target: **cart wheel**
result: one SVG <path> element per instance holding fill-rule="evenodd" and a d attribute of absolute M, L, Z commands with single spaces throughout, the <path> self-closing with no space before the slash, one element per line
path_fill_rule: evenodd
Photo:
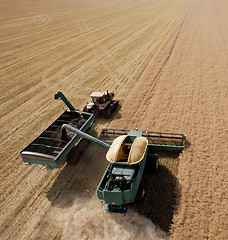
<path fill-rule="evenodd" d="M 87 106 L 88 105 L 84 106 L 83 111 L 84 112 L 88 112 L 88 110 Z"/>

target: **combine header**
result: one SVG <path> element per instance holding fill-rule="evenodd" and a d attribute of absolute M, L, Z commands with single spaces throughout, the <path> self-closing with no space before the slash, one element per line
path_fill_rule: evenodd
<path fill-rule="evenodd" d="M 146 138 L 147 138 L 149 145 L 148 145 L 151 150 L 156 151 L 176 152 L 180 152 L 184 149 L 186 136 L 182 134 L 166 133 L 152 132 L 148 132 L 138 131 L 139 134 Z M 131 130 L 110 129 L 103 129 L 100 135 L 100 136 L 103 140 L 104 141 L 108 143 L 112 142 L 114 138 L 115 138 L 122 135 L 131 134 Z"/>

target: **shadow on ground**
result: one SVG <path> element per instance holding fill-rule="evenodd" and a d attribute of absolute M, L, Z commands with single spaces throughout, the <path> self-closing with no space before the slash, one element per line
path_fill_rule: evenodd
<path fill-rule="evenodd" d="M 172 222 L 174 212 L 176 207 L 178 203 L 178 195 L 179 197 L 178 190 L 179 192 L 178 182 L 177 178 L 173 174 L 166 166 L 160 165 L 158 170 L 154 175 L 149 171 L 145 171 L 142 180 L 142 187 L 145 192 L 144 197 L 138 200 L 134 203 L 129 206 L 129 208 L 146 217 L 150 219 L 154 224 L 159 226 L 163 231 L 169 232 Z"/>
<path fill-rule="evenodd" d="M 107 166 L 107 162 L 105 159 L 106 150 L 86 140 L 82 139 L 76 147 L 72 149 L 67 158 L 67 163 L 56 178 L 54 183 L 46 194 L 48 200 L 52 202 L 53 205 L 63 208 L 71 206 L 78 194 L 87 191 L 89 197 L 95 193 L 98 184 Z"/>
<path fill-rule="evenodd" d="M 97 124 L 102 126 L 103 124 L 104 126 L 108 123 L 110 124 L 112 121 L 117 119 L 121 119 L 121 112 L 120 114 L 121 107 L 119 104 L 113 112 L 110 118 L 105 118 L 101 116 L 97 116 L 96 118 L 96 122 Z"/>
<path fill-rule="evenodd" d="M 70 153 L 68 157 L 68 164 L 63 168 L 52 186 L 46 194 L 47 198 L 51 201 L 53 205 L 61 208 L 65 208 L 72 205 L 79 194 L 82 193 L 88 194 L 88 198 L 95 197 L 96 195 L 96 189 L 103 175 L 108 164 L 105 157 L 107 150 L 83 139 Z M 129 205 L 128 208 L 150 219 L 154 224 L 159 226 L 164 231 L 169 232 L 171 226 L 175 208 L 178 204 L 178 190 L 179 192 L 177 176 L 179 163 L 178 153 L 160 153 L 160 166 L 158 171 L 154 175 L 146 166 L 142 181 L 142 185 L 145 192 L 144 197 Z M 87 197 L 85 196 L 81 201 L 86 201 Z"/>

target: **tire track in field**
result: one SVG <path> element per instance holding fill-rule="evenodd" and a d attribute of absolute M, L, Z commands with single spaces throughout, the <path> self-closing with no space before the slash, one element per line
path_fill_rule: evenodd
<path fill-rule="evenodd" d="M 44 88 L 41 83 L 29 89 L 25 101 L 21 98 L 21 104 L 3 117 L 1 119 L 2 146 L 4 157 L 1 162 L 1 169 L 4 174 L 4 178 L 1 186 L 4 194 L 1 196 L 4 200 L 1 209 L 4 208 L 4 218 L 1 218 L 1 224 L 4 228 L 4 232 L 0 233 L 2 238 L 21 239 L 41 238 L 46 239 L 59 239 L 61 236 L 61 230 L 58 224 L 54 222 L 55 218 L 51 215 L 57 209 L 52 204 L 66 197 L 66 202 L 70 201 L 69 197 L 66 193 L 72 192 L 76 193 L 81 189 L 85 189 L 85 184 L 91 187 L 97 183 L 102 175 L 104 166 L 97 167 L 96 161 L 88 165 L 79 164 L 80 175 L 77 170 L 70 170 L 71 174 L 64 167 L 53 172 L 47 172 L 37 168 L 26 169 L 19 157 L 15 157 L 16 153 L 46 127 L 50 123 L 54 120 L 61 110 L 62 103 L 53 102 L 52 95 L 60 87 L 64 89 L 73 81 L 79 81 L 80 79 L 73 80 L 76 75 L 78 79 L 82 75 L 81 86 L 86 83 L 82 83 L 86 76 L 90 76 L 86 70 L 82 69 L 79 75 L 73 74 L 59 81 L 53 82 L 53 86 L 49 86 L 53 79 L 47 79 L 48 89 Z M 91 178 L 87 179 L 82 175 L 84 168 L 89 169 L 96 168 L 96 172 L 100 174 L 95 182 L 92 173 Z M 22 83 L 28 81 L 30 76 L 36 72 L 45 68 L 45 64 L 48 64 L 49 58 L 44 63 L 40 58 L 41 68 L 33 65 L 34 69 L 26 77 L 21 79 Z M 74 100 L 80 99 L 84 94 L 77 96 L 73 93 L 80 93 L 76 86 L 67 92 L 67 97 Z M 110 44 L 113 49 L 117 48 L 120 43 L 117 35 L 115 41 L 111 41 L 106 46 L 108 50 L 104 52 L 104 56 L 110 52 Z M 60 183 L 52 196 L 52 201 L 46 198 L 45 192 L 49 192 L 54 183 Z M 62 69 L 64 70 L 55 76 L 60 78 L 69 69 L 68 67 Z M 126 65 L 130 68 L 134 68 L 134 58 L 132 52 L 131 64 Z M 102 64 L 102 59 L 93 69 L 94 70 L 99 69 L 99 64 Z M 83 159 L 87 161 L 93 157 L 92 154 Z M 97 59 L 92 59 L 87 66 L 88 67 Z M 112 57 L 108 56 L 105 60 L 113 61 Z M 152 41 L 148 46 L 148 50 L 151 50 Z M 63 177 L 58 177 L 63 169 Z M 112 51 L 115 56 L 118 52 Z M 134 74 L 133 69 L 129 73 Z M 103 78 L 99 83 L 103 83 Z M 40 88 L 40 92 L 35 92 Z M 157 38 L 161 37 L 158 33 Z M 124 44 L 127 44 L 127 38 Z M 144 51 L 145 47 L 140 49 Z M 121 92 L 124 93 L 124 87 Z M 109 85 L 113 84 L 110 81 Z M 9 92 L 10 96 L 13 93 Z M 84 103 L 78 102 L 82 105 Z M 75 184 L 79 182 L 79 185 Z"/>
<path fill-rule="evenodd" d="M 136 33 L 135 32 L 135 27 L 134 29 L 134 33 L 135 37 L 139 35 L 141 33 L 139 32 L 144 32 L 147 30 L 144 28 L 150 28 L 150 26 L 154 25 L 154 23 L 150 24 L 148 23 L 152 21 L 148 21 L 148 22 L 145 27 L 139 26 L 140 31 Z M 97 41 L 97 38 L 91 37 L 88 39 L 86 39 L 90 46 L 92 46 L 91 49 L 94 49 L 94 44 L 95 43 L 92 43 Z M 121 69 L 121 70 L 117 69 L 119 71 L 123 74 L 124 70 L 122 71 L 122 66 L 120 64 L 122 63 L 120 63 L 115 60 L 113 61 L 113 57 L 112 58 L 112 62 L 114 62 L 118 68 L 119 65 Z M 102 49 L 102 52 L 106 52 L 109 54 L 106 54 L 107 56 L 110 55 L 111 51 L 108 47 L 106 51 L 106 49 Z M 128 83 L 127 82 L 127 78 L 123 76 L 119 76 L 124 79 L 125 79 L 123 83 L 124 84 Z M 124 50 L 122 50 L 125 46 L 124 42 L 123 44 L 122 42 L 123 46 L 122 47 L 115 50 L 119 51 L 121 49 L 122 52 Z M 119 81 L 115 81 L 117 82 L 112 85 L 115 85 L 113 86 L 118 85 L 119 88 L 120 83 Z M 134 58 L 130 58 L 129 60 L 128 58 L 128 62 L 133 61 L 131 62 L 135 61 Z M 126 39 L 126 47 L 130 40 L 127 37 Z M 105 59 L 104 63 L 108 61 L 108 57 L 107 59 Z M 111 56 L 113 56 L 114 56 L 114 52 L 113 51 Z M 97 53 L 99 56 L 101 52 L 97 52 Z M 108 72 L 109 71 L 110 73 L 110 70 L 106 68 Z M 166 14 L 166 12 L 165 10 L 163 14 Z M 84 23 L 85 29 L 86 27 Z M 137 65 L 136 68 L 134 69 L 137 69 Z M 146 23 L 146 21 L 143 22 Z M 142 59 L 144 57 L 143 55 Z M 127 76 L 126 75 L 126 74 L 123 75 Z M 119 75 L 118 72 L 117 74 Z M 115 82 L 114 80 L 113 82 Z M 138 22 L 138 19 L 137 20 Z M 133 37 L 132 38 L 133 40 Z M 124 64 L 125 66 L 125 63 Z M 111 82 L 111 79 L 110 80 Z"/>
<path fill-rule="evenodd" d="M 156 70 L 152 69 L 152 71 L 148 70 L 150 73 L 150 83 L 146 82 L 146 84 L 143 82 L 146 77 L 142 75 L 141 79 L 134 88 L 130 96 L 126 101 L 127 105 L 131 102 L 130 110 L 128 105 L 126 108 L 122 107 L 122 112 L 128 112 L 131 117 L 130 121 L 133 127 L 139 127 L 135 124 L 142 122 L 145 117 L 148 113 L 147 109 L 149 104 L 148 104 L 150 100 L 153 96 L 153 91 L 155 91 L 156 86 L 161 79 L 161 75 L 162 75 L 166 65 L 168 62 L 171 56 L 177 40 L 181 31 L 184 20 L 182 21 L 174 32 L 168 39 L 160 48 L 153 58 L 151 62 L 156 62 L 157 64 Z M 120 119 L 117 124 L 121 123 L 126 125 L 125 119 Z M 132 96 L 133 95 L 135 96 L 133 101 Z M 136 94 L 140 92 L 140 95 Z M 161 60 L 161 55 L 163 56 Z M 147 70 L 144 71 L 147 73 Z M 139 96 L 139 99 L 136 97 Z M 128 120 L 127 124 L 129 124 Z"/>
<path fill-rule="evenodd" d="M 125 127 L 129 125 L 136 127 L 158 131 L 175 131 L 185 133 L 189 142 L 189 146 L 180 157 L 180 162 L 178 176 L 181 190 L 176 207 L 171 233 L 172 239 L 227 239 L 227 229 L 228 225 L 227 216 L 227 204 L 228 198 L 226 190 L 228 185 L 227 171 L 228 167 L 226 159 L 227 153 L 227 116 L 226 105 L 227 90 L 226 81 L 228 76 L 227 69 L 227 44 L 228 34 L 224 32 L 225 27 L 222 18 L 228 7 L 226 1 L 216 2 L 208 0 L 199 1 L 191 1 L 185 14 L 186 18 L 175 44 L 175 48 L 171 49 L 174 39 L 170 39 L 164 50 L 160 49 L 157 54 L 158 58 L 153 58 L 148 69 L 140 80 L 139 85 L 129 96 L 121 111 L 122 119 L 113 121 L 110 125 L 116 127 L 120 126 Z M 172 49 L 172 54 L 162 70 L 153 92 L 142 90 L 142 86 L 149 87 L 153 85 L 154 77 L 153 72 L 160 72 L 159 60 L 165 61 L 166 57 L 165 51 L 169 52 Z M 132 113 L 134 101 L 138 101 L 139 109 L 136 114 Z M 147 95 L 144 107 L 139 106 Z"/>
<path fill-rule="evenodd" d="M 44 68 L 42 67 L 44 66 L 40 66 L 40 69 Z M 54 49 L 50 50 L 53 51 L 53 50 Z M 46 51 L 45 55 L 47 53 Z M 31 60 L 31 59 L 30 58 L 30 60 Z"/>
<path fill-rule="evenodd" d="M 44 63 L 42 67 L 42 65 L 38 67 L 40 68 L 35 71 L 39 71 L 39 69 L 42 69 L 44 65 L 46 65 L 46 62 L 45 64 Z M 74 82 L 75 85 L 77 82 Z M 59 72 L 55 73 L 58 74 L 58 73 Z M 36 73 L 32 74 L 35 75 L 35 74 Z M 93 69 L 90 71 L 91 72 Z M 72 72 L 74 72 L 73 70 Z M 30 72 L 29 74 L 31 74 Z M 67 75 L 69 75 L 68 73 Z M 75 69 L 75 68 L 74 67 L 74 69 Z M 85 77 L 86 77 L 86 76 L 85 75 Z M 65 80 L 65 79 L 64 78 L 64 80 Z M 42 83 L 41 82 L 41 84 L 42 84 Z"/>

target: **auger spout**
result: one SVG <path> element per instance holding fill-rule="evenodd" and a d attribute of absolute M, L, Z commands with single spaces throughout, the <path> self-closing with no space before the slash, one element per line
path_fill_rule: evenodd
<path fill-rule="evenodd" d="M 61 91 L 59 91 L 55 94 L 54 98 L 55 100 L 59 98 L 63 101 L 68 108 L 72 111 L 76 110 L 72 105 L 70 102 Z"/>
<path fill-rule="evenodd" d="M 64 133 L 64 130 L 68 130 L 69 131 L 77 134 L 83 138 L 84 138 L 106 149 L 109 149 L 110 147 L 110 145 L 96 138 L 91 136 L 92 135 L 86 134 L 86 133 L 79 130 L 67 124 L 63 124 L 61 130 L 62 128 L 62 134 L 67 134 L 66 133 L 66 132 Z"/>

